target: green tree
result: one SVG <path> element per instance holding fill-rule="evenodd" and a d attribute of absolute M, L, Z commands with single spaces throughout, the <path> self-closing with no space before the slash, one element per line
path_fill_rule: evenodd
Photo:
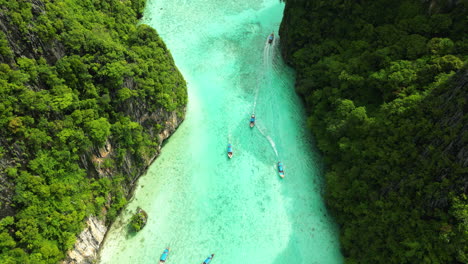
<path fill-rule="evenodd" d="M 110 130 L 111 126 L 106 118 L 101 117 L 101 118 L 86 123 L 86 126 L 92 139 L 96 142 L 102 144 L 106 141 L 107 138 L 110 134 Z"/>

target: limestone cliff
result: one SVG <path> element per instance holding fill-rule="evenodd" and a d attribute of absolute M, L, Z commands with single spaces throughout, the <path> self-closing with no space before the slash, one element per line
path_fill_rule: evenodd
<path fill-rule="evenodd" d="M 163 141 L 169 137 L 183 121 L 187 99 L 186 84 L 175 64 L 169 51 L 154 29 L 138 22 L 144 7 L 144 0 L 114 0 L 76 2 L 42 0 L 20 1 L 2 1 L 0 10 L 0 235 L 3 242 L 0 251 L 0 263 L 56 263 L 66 258 L 66 263 L 85 263 L 92 262 L 103 239 L 106 229 L 132 194 L 136 181 L 160 153 Z"/>
<path fill-rule="evenodd" d="M 114 148 L 111 142 L 107 142 L 104 148 L 97 148 L 90 154 L 84 156 L 85 160 L 91 160 L 92 162 L 83 162 L 83 167 L 87 168 L 90 173 L 96 174 L 100 177 L 112 177 L 112 174 L 124 172 L 130 175 L 136 175 L 128 180 L 131 182 L 122 186 L 125 191 L 126 196 L 130 198 L 136 182 L 139 177 L 146 172 L 147 167 L 157 158 L 161 150 L 162 142 L 171 136 L 182 121 L 175 113 L 170 114 L 161 120 L 155 112 L 151 114 L 145 114 L 140 118 L 136 119 L 140 121 L 150 119 L 161 121 L 165 122 L 165 128 L 160 133 L 156 135 L 159 143 L 155 155 L 147 157 L 145 161 L 145 166 L 132 166 L 132 157 L 128 155 L 125 159 L 125 163 L 119 169 L 119 171 L 104 169 L 101 168 L 101 164 L 107 159 L 111 159 L 115 155 Z M 60 263 L 65 264 L 93 264 L 97 258 L 99 250 L 101 246 L 110 223 L 106 224 L 106 221 L 101 220 L 94 216 L 90 216 L 86 221 L 86 227 L 78 237 L 73 249 L 67 252 L 67 258 Z"/>
<path fill-rule="evenodd" d="M 95 217 L 91 216 L 86 221 L 87 228 L 78 236 L 77 241 L 73 249 L 68 252 L 67 259 L 61 262 L 62 264 L 66 263 L 71 264 L 92 264 L 97 259 L 97 255 L 100 246 L 104 238 L 107 231 L 107 227 L 104 221 L 100 220 Z"/>
<path fill-rule="evenodd" d="M 308 124 L 316 139 L 318 149 L 322 151 L 326 167 L 324 178 L 326 183 L 324 198 L 340 229 L 340 241 L 343 255 L 346 263 L 468 263 L 467 198 L 468 133 L 467 44 L 466 36 L 468 3 L 464 1 L 415 1 L 409 0 L 319 1 L 285 0 L 286 4 L 280 30 L 282 56 L 296 71 L 296 90 L 304 99 L 308 114 Z"/>

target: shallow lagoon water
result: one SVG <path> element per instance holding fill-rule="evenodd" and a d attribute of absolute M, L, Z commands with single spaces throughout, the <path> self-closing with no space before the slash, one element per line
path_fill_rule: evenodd
<path fill-rule="evenodd" d="M 189 102 L 185 121 L 168 141 L 159 157 L 140 180 L 133 199 L 111 227 L 100 254 L 100 264 L 157 263 L 164 248 L 172 248 L 166 263 L 200 263 L 211 253 L 217 254 L 211 263 L 275 264 L 292 263 L 343 263 L 339 249 L 338 232 L 326 210 L 321 195 L 321 162 L 312 145 L 300 100 L 294 92 L 294 72 L 283 63 L 279 55 L 280 40 L 277 34 L 284 6 L 277 0 L 245 0 L 235 1 L 205 0 L 149 0 L 142 21 L 156 28 L 170 50 L 179 69 L 188 83 Z M 149 216 L 147 226 L 136 235 L 127 235 L 127 225 L 132 214 L 138 206 L 146 210 Z M 276 164 L 280 159 L 285 167 L 285 179 L 278 178 Z M 254 111 L 258 120 L 253 130 L 249 126 L 249 118 Z M 233 145 L 234 157 L 228 160 L 226 152 L 228 142 Z M 271 46 L 265 41 L 273 30 L 277 36 Z"/>

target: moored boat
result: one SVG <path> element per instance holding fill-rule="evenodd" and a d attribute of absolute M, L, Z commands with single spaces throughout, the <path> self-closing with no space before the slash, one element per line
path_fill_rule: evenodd
<path fill-rule="evenodd" d="M 209 264 L 210 263 L 214 256 L 214 254 L 210 254 L 212 255 L 208 257 L 202 264 Z"/>
<path fill-rule="evenodd" d="M 160 262 L 158 263 L 162 264 L 165 263 L 165 262 L 167 259 L 169 252 L 169 248 L 166 248 L 163 252 L 160 258 Z"/>

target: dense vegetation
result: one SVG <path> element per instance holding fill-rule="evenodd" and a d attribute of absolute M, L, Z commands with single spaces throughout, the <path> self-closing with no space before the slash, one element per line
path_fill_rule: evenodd
<path fill-rule="evenodd" d="M 325 198 L 340 227 L 340 242 L 347 263 L 468 263 L 468 205 L 467 201 L 468 173 L 468 126 L 467 102 L 468 96 L 468 73 L 464 65 L 468 54 L 467 25 L 468 1 L 370 0 L 353 1 L 349 0 L 324 1 L 287 0 L 285 14 L 280 31 L 283 56 L 297 71 L 296 89 L 304 98 L 310 115 L 308 122 L 316 138 L 318 147 L 323 153 L 327 165 Z"/>
<path fill-rule="evenodd" d="M 138 232 L 146 225 L 148 216 L 146 212 L 143 210 L 139 208 L 138 208 L 136 213 L 131 217 L 129 225 L 130 229 L 130 231 L 137 232 Z"/>
<path fill-rule="evenodd" d="M 74 244 L 76 235 L 82 230 L 85 217 L 92 214 L 100 216 L 106 214 L 110 222 L 127 202 L 122 187 L 135 179 L 131 171 L 116 173 L 98 173 L 118 170 L 125 163 L 135 167 L 144 166 L 157 153 L 158 133 L 166 126 L 163 114 L 175 112 L 182 118 L 187 98 L 185 82 L 173 63 L 171 55 L 155 31 L 147 25 L 138 24 L 144 5 L 144 0 L 42 0 L 38 1 L 0 0 L 0 184 L 0 209 L 0 263 L 57 263 Z M 149 117 L 139 118 L 147 112 L 160 114 L 158 123 L 152 122 Z"/>

